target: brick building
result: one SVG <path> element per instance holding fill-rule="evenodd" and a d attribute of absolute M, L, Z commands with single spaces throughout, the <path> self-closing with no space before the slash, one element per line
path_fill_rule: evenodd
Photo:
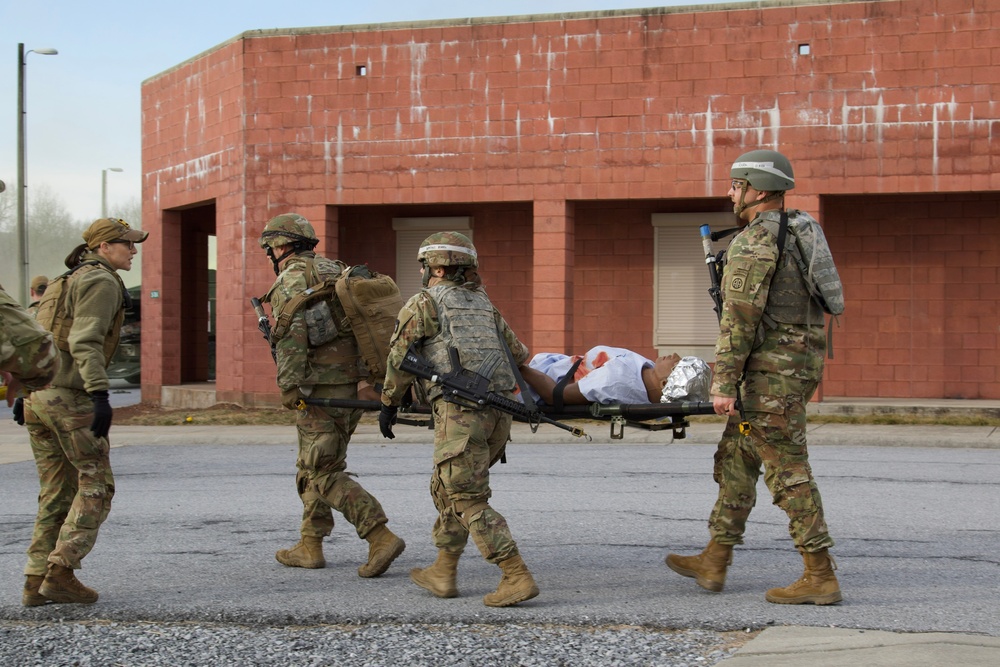
<path fill-rule="evenodd" d="M 786 203 L 812 212 L 823 223 L 845 284 L 847 311 L 840 319 L 822 390 L 824 396 L 1000 399 L 997 283 L 1000 243 L 1000 5 L 990 0 L 897 0 L 866 2 L 780 0 L 722 5 L 246 32 L 143 82 L 143 221 L 151 236 L 143 247 L 143 397 L 155 401 L 176 385 L 204 382 L 209 376 L 209 329 L 216 331 L 215 399 L 250 405 L 276 404 L 273 365 L 247 301 L 265 292 L 275 276 L 255 240 L 269 217 L 294 210 L 313 220 L 321 239 L 320 252 L 394 275 L 406 294 L 418 288 L 416 245 L 434 229 L 467 229 L 477 245 L 490 295 L 534 351 L 581 351 L 597 343 L 628 347 L 652 357 L 657 351 L 695 353 L 711 360 L 716 330 L 698 225 L 732 226 L 727 179 L 733 158 L 754 147 L 778 148 L 792 159 L 798 183 Z M 210 237 L 216 237 L 216 309 L 210 316 L 207 302 Z"/>

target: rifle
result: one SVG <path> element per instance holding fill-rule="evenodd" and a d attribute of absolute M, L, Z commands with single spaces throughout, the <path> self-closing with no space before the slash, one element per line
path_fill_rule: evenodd
<path fill-rule="evenodd" d="M 399 370 L 441 386 L 443 400 L 474 408 L 491 407 L 512 415 L 516 418 L 529 424 L 534 432 L 539 423 L 547 423 L 567 431 L 578 437 L 589 437 L 582 429 L 568 425 L 550 418 L 537 409 L 531 410 L 522 403 L 505 397 L 489 390 L 490 376 L 502 359 L 497 355 L 492 355 L 485 360 L 478 372 L 462 368 L 457 349 L 449 348 L 449 354 L 453 371 L 442 374 L 437 372 L 431 364 L 415 352 L 412 343 L 399 366 Z"/>
<path fill-rule="evenodd" d="M 712 284 L 708 291 L 714 302 L 714 309 L 721 324 L 722 310 L 721 281 L 720 268 L 725 251 L 720 251 L 717 256 L 713 252 L 711 243 L 739 231 L 739 227 L 723 230 L 719 232 L 710 233 L 710 226 L 706 224 L 700 227 L 701 237 Z M 739 429 L 741 434 L 746 435 L 750 430 L 750 425 L 745 416 L 742 399 L 741 390 L 742 377 L 740 382 L 736 386 L 736 406 L 741 418 Z"/>
<path fill-rule="evenodd" d="M 708 291 L 714 302 L 714 310 L 721 322 L 722 310 L 721 283 L 721 274 L 720 267 L 725 250 L 721 251 L 716 255 L 713 251 L 712 242 L 717 241 L 738 231 L 738 227 L 728 229 L 714 233 L 710 232 L 710 225 L 700 225 L 700 232 L 705 253 L 705 261 L 709 269 L 711 281 L 711 286 Z"/>
<path fill-rule="evenodd" d="M 269 319 L 263 308 L 261 301 L 255 297 L 251 297 L 250 302 L 258 318 L 258 328 L 261 332 L 265 340 L 269 344 L 272 357 L 276 364 L 276 348 L 271 339 L 271 327 Z"/>

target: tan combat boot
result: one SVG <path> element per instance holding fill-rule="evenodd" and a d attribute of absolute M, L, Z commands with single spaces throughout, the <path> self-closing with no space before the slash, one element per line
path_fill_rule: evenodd
<path fill-rule="evenodd" d="M 389 530 L 384 524 L 380 524 L 364 537 L 369 543 L 368 562 L 358 568 L 358 575 L 365 578 L 376 577 L 384 573 L 392 563 L 405 549 L 405 542 Z"/>
<path fill-rule="evenodd" d="M 275 557 L 278 562 L 289 567 L 298 567 L 310 569 L 325 568 L 325 560 L 322 548 L 322 537 L 302 535 L 299 542 L 290 549 L 283 549 L 276 552 Z"/>
<path fill-rule="evenodd" d="M 435 562 L 427 568 L 413 568 L 410 572 L 410 578 L 416 584 L 440 598 L 453 598 L 458 596 L 457 581 L 457 566 L 461 553 L 450 553 L 440 548 Z"/>
<path fill-rule="evenodd" d="M 39 594 L 54 602 L 61 603 L 79 603 L 90 604 L 98 601 L 98 592 L 85 586 L 76 578 L 72 569 L 49 562 L 47 573 L 39 588 Z"/>
<path fill-rule="evenodd" d="M 50 602 L 50 600 L 39 593 L 39 588 L 45 578 L 43 575 L 26 575 L 26 579 L 22 595 L 22 605 L 27 607 L 40 606 Z"/>
<path fill-rule="evenodd" d="M 732 545 L 723 545 L 716 543 L 713 537 L 701 554 L 694 556 L 681 556 L 674 554 L 668 554 L 665 561 L 668 567 L 682 576 L 695 578 L 698 585 L 707 590 L 715 592 L 723 591 L 728 565 L 732 564 Z"/>
<path fill-rule="evenodd" d="M 768 602 L 780 604 L 797 604 L 812 603 L 816 605 L 825 605 L 834 604 L 843 600 L 835 574 L 836 564 L 826 548 L 814 553 L 802 552 L 805 567 L 804 573 L 799 580 L 784 588 L 776 588 L 768 590 L 765 597 Z"/>
<path fill-rule="evenodd" d="M 539 594 L 539 590 L 532 576 L 519 554 L 500 562 L 499 566 L 502 571 L 502 577 L 497 590 L 484 596 L 483 601 L 486 606 L 495 607 L 507 607 L 534 598 Z"/>

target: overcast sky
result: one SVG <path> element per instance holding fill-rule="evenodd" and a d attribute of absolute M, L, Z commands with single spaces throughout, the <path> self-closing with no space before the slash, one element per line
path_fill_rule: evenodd
<path fill-rule="evenodd" d="M 17 94 L 17 45 L 24 42 L 26 51 L 55 47 L 59 55 L 27 54 L 26 63 L 27 178 L 29 199 L 32 188 L 45 184 L 59 196 L 75 220 L 93 219 L 100 215 L 102 169 L 121 168 L 121 173 L 108 172 L 108 200 L 111 205 L 141 196 L 140 94 L 142 81 L 248 30 L 377 23 L 417 20 L 571 12 L 659 6 L 714 4 L 720 0 L 672 0 L 649 3 L 633 0 L 510 0 L 481 4 L 464 0 L 174 0 L 162 3 L 133 0 L 0 0 L 0 177 L 9 187 L 2 197 L 16 198 Z"/>

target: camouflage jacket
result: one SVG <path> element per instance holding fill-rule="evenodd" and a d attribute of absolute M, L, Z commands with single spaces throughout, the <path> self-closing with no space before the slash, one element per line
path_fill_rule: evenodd
<path fill-rule="evenodd" d="M 361 377 L 357 345 L 345 314 L 335 295 L 331 295 L 330 303 L 333 319 L 339 330 L 335 339 L 319 347 L 310 346 L 304 307 L 292 315 L 287 331 L 276 343 L 277 385 L 282 392 L 298 388 L 308 395 L 310 386 L 319 385 L 356 384 Z M 277 322 L 290 300 L 315 284 L 317 275 L 322 278 L 335 278 L 346 267 L 343 263 L 328 259 L 310 251 L 298 254 L 288 259 L 265 298 L 269 301 L 273 318 Z M 311 262 L 316 272 L 310 275 L 309 266 Z"/>
<path fill-rule="evenodd" d="M 769 293 L 778 258 L 777 239 L 761 222 L 759 213 L 751 223 L 737 234 L 727 250 L 722 283 L 723 306 L 717 343 L 712 395 L 736 397 L 736 386 L 744 370 L 767 372 L 797 380 L 818 381 L 822 376 L 826 342 L 822 325 L 814 326 L 776 322 L 766 316 Z M 782 255 L 783 263 L 794 262 L 790 252 Z"/>
<path fill-rule="evenodd" d="M 0 286 L 0 370 L 11 373 L 27 390 L 32 391 L 43 388 L 51 382 L 58 370 L 59 358 L 51 334 L 44 329 L 11 297 Z"/>
<path fill-rule="evenodd" d="M 411 343 L 435 338 L 441 331 L 437 305 L 428 290 L 422 290 L 409 299 L 400 311 L 395 331 L 391 340 L 387 366 L 387 372 L 382 395 L 382 402 L 387 405 L 400 405 L 406 392 L 415 379 L 413 375 L 400 371 L 399 366 Z M 494 306 L 495 319 L 516 363 L 520 365 L 526 362 L 529 356 L 529 350 L 517 337 Z M 478 290 L 483 288 L 473 283 L 467 283 L 461 287 Z"/>
<path fill-rule="evenodd" d="M 80 261 L 98 261 L 99 265 L 84 267 L 71 276 L 66 287 L 66 308 L 72 313 L 73 323 L 68 336 L 68 351 L 60 349 L 61 367 L 52 384 L 59 387 L 66 387 L 89 392 L 109 389 L 110 383 L 106 370 L 117 346 L 125 310 L 125 290 L 123 282 L 117 273 L 105 259 L 96 253 L 85 253 Z"/>

